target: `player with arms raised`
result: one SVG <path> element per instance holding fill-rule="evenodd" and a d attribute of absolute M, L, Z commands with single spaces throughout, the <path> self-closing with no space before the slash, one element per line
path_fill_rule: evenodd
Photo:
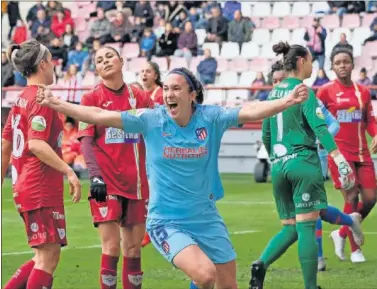
<path fill-rule="evenodd" d="M 331 158 L 329 160 L 329 166 L 333 181 L 336 189 L 341 189 L 345 202 L 344 212 L 349 213 L 358 211 L 364 220 L 371 211 L 376 202 L 377 187 L 374 167 L 370 152 L 377 153 L 377 126 L 372 106 L 370 93 L 367 88 L 352 81 L 351 77 L 354 66 L 354 61 L 352 51 L 344 48 L 333 49 L 331 56 L 332 68 L 337 77 L 334 81 L 328 83 L 319 89 L 317 94 L 327 109 L 336 117 L 340 124 L 340 132 L 336 135 L 335 140 L 340 150 L 355 172 L 357 185 L 354 189 L 347 191 L 343 190 L 339 181 L 339 174 L 335 164 Z M 340 260 L 345 260 L 344 251 L 345 243 L 345 239 L 348 235 L 351 245 L 351 261 L 354 263 L 365 262 L 365 259 L 360 248 L 354 240 L 352 235 L 348 227 L 344 226 L 339 230 L 333 231 L 331 234 L 335 247 L 335 252 Z M 369 152 L 366 136 L 367 132 L 373 138 L 370 150 Z M 360 191 L 362 198 L 362 203 L 358 204 L 358 197 Z"/>
<path fill-rule="evenodd" d="M 36 101 L 38 85 L 51 85 L 53 81 L 53 66 L 51 54 L 45 46 L 34 40 L 30 40 L 19 45 L 12 45 L 8 52 L 8 58 L 15 68 L 27 78 L 27 86 L 20 94 L 10 112 L 2 137 L 2 184 L 11 156 L 12 160 L 12 173 L 13 195 L 16 206 L 24 222 L 29 244 L 36 251 L 33 259 L 22 265 L 4 287 L 6 289 L 51 289 L 53 282 L 53 274 L 59 262 L 61 247 L 67 245 L 65 216 L 63 198 L 63 175 L 67 176 L 71 186 L 72 202 L 78 202 L 81 197 L 81 185 L 73 170 L 62 159 L 61 149 L 63 129 L 63 125 L 56 111 L 40 105 Z"/>
<path fill-rule="evenodd" d="M 348 189 L 352 188 L 354 184 L 354 176 L 350 167 L 337 148 L 333 138 L 329 132 L 323 115 L 313 91 L 310 91 L 308 100 L 302 104 L 296 105 L 272 117 L 265 119 L 263 125 L 263 142 L 270 156 L 272 167 L 271 171 L 274 195 L 278 211 L 283 227 L 281 231 L 273 237 L 259 260 L 253 263 L 250 289 L 262 289 L 267 266 L 279 257 L 298 239 L 298 254 L 306 289 L 317 289 L 317 270 L 318 262 L 315 230 L 320 211 L 327 208 L 327 201 L 319 158 L 317 152 L 316 139 L 327 149 L 339 168 L 340 174 L 344 187 Z M 291 93 L 292 89 L 301 83 L 312 74 L 312 56 L 308 49 L 302 46 L 280 42 L 272 47 L 276 55 L 283 54 L 283 64 L 288 77 L 273 89 L 269 96 L 269 101 L 279 99 Z"/>
<path fill-rule="evenodd" d="M 127 133 L 116 127 L 101 125 L 91 125 L 81 122 L 79 126 L 79 136 L 84 157 L 88 167 L 91 181 L 90 204 L 94 224 L 98 229 L 102 246 L 100 277 L 100 289 L 111 289 L 116 288 L 117 274 L 117 267 L 121 247 L 123 254 L 123 264 L 122 277 L 124 289 L 137 289 L 142 287 L 141 254 L 141 245 L 145 230 L 147 200 L 149 195 L 145 163 L 145 147 L 143 139 L 139 133 Z M 122 70 L 123 60 L 113 48 L 105 46 L 97 51 L 95 57 L 96 70 L 103 81 L 90 92 L 84 95 L 82 105 L 97 107 L 112 111 L 128 111 L 135 114 L 138 108 L 146 108 L 155 106 L 150 98 L 142 91 L 133 86 L 124 84 Z"/>

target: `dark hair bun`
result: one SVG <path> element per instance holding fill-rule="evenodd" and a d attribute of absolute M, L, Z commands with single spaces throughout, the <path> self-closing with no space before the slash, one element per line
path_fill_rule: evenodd
<path fill-rule="evenodd" d="M 14 50 L 19 49 L 21 49 L 21 46 L 17 44 L 14 44 L 9 46 L 7 51 L 6 54 L 9 62 L 12 63 L 11 56 Z"/>
<path fill-rule="evenodd" d="M 274 45 L 273 46 L 273 51 L 277 54 L 275 55 L 283 54 L 283 55 L 287 54 L 290 49 L 290 45 L 286 42 L 280 41 L 280 42 Z"/>

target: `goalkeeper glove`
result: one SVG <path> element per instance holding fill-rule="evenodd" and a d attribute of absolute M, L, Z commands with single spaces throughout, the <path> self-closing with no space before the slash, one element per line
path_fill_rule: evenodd
<path fill-rule="evenodd" d="M 90 192 L 91 196 L 91 197 L 89 198 L 94 199 L 98 202 L 104 202 L 106 201 L 107 191 L 106 185 L 104 181 L 101 176 L 95 176 L 91 178 Z"/>
<path fill-rule="evenodd" d="M 343 155 L 339 153 L 339 154 L 334 157 L 333 159 L 336 164 L 338 168 L 339 175 L 340 175 L 339 179 L 341 183 L 342 188 L 347 191 L 353 188 L 355 184 L 355 175 L 352 169 L 349 164 L 346 160 Z"/>

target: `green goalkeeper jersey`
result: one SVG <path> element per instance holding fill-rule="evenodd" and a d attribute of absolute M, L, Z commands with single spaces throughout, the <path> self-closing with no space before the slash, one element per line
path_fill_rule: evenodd
<path fill-rule="evenodd" d="M 272 117 L 265 119 L 263 123 L 262 136 L 263 142 L 270 156 L 271 161 L 283 157 L 288 157 L 303 153 L 308 151 L 312 151 L 316 153 L 317 149 L 316 141 L 318 140 L 329 153 L 337 148 L 334 139 L 328 131 L 321 108 L 319 106 L 314 92 L 310 89 L 308 100 L 301 104 L 297 104 L 278 114 Z M 289 95 L 296 86 L 303 82 L 296 78 L 287 78 L 274 88 L 269 95 L 268 100 L 278 99 Z"/>

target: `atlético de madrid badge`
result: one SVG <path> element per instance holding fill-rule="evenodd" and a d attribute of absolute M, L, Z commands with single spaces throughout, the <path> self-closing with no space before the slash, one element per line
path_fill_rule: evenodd
<path fill-rule="evenodd" d="M 207 129 L 205 127 L 201 127 L 203 128 L 199 128 L 195 130 L 196 136 L 199 139 L 197 140 L 204 141 L 207 137 L 208 136 Z"/>

